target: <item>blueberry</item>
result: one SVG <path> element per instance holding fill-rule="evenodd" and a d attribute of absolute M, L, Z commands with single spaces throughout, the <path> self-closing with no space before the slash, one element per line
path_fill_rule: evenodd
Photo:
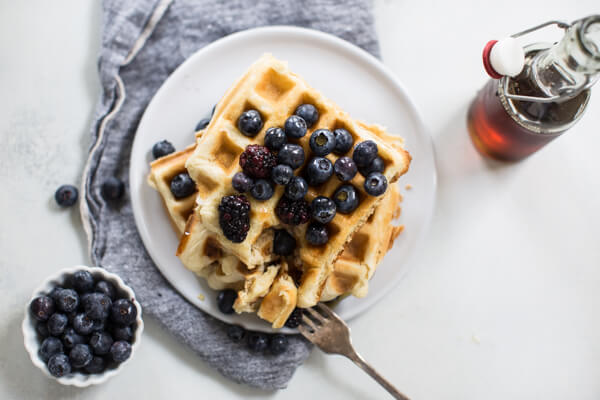
<path fill-rule="evenodd" d="M 305 120 L 307 127 L 310 128 L 316 123 L 319 117 L 319 113 L 315 106 L 311 104 L 302 104 L 296 108 L 294 114 L 300 117 Z"/>
<path fill-rule="evenodd" d="M 106 366 L 106 363 L 103 357 L 95 356 L 94 356 L 90 362 L 86 365 L 84 369 L 89 374 L 98 374 L 103 372 Z"/>
<path fill-rule="evenodd" d="M 39 357 L 46 363 L 54 354 L 63 353 L 63 345 L 60 340 L 54 337 L 48 337 L 42 341 L 41 345 L 38 352 Z"/>
<path fill-rule="evenodd" d="M 67 327 L 62 337 L 62 342 L 65 348 L 70 349 L 74 347 L 77 344 L 85 343 L 85 338 L 77 333 L 72 327 Z"/>
<path fill-rule="evenodd" d="M 45 338 L 49 336 L 50 334 L 48 330 L 47 322 L 38 321 L 36 325 L 36 331 L 38 334 L 40 338 Z"/>
<path fill-rule="evenodd" d="M 288 346 L 288 341 L 286 336 L 282 334 L 275 334 L 271 339 L 269 347 L 270 352 L 274 355 L 278 355 L 283 353 L 287 350 Z"/>
<path fill-rule="evenodd" d="M 312 222 L 308 227 L 306 233 L 306 238 L 307 242 L 313 245 L 318 246 L 326 244 L 329 240 L 327 227 L 321 223 Z"/>
<path fill-rule="evenodd" d="M 87 295 L 85 299 L 82 303 L 86 314 L 93 319 L 104 319 L 108 317 L 112 303 L 111 299 L 103 293 L 93 293 L 88 296 Z"/>
<path fill-rule="evenodd" d="M 47 324 L 48 332 L 53 336 L 58 336 L 62 335 L 66 328 L 68 323 L 68 319 L 66 315 L 61 313 L 54 313 L 48 320 Z"/>
<path fill-rule="evenodd" d="M 74 273 L 71 279 L 72 284 L 74 289 L 81 294 L 92 291 L 94 286 L 94 279 L 90 272 L 83 270 L 81 270 Z"/>
<path fill-rule="evenodd" d="M 62 377 L 71 373 L 71 365 L 67 356 L 63 354 L 54 354 L 48 361 L 48 369 L 51 375 L 58 378 Z"/>
<path fill-rule="evenodd" d="M 292 329 L 297 328 L 300 324 L 302 320 L 303 311 L 299 308 L 295 308 L 292 312 L 288 318 L 285 323 L 285 326 Z"/>
<path fill-rule="evenodd" d="M 293 169 L 297 169 L 303 164 L 305 155 L 304 150 L 300 145 L 294 144 L 285 144 L 278 153 L 278 164 L 284 164 L 289 165 Z"/>
<path fill-rule="evenodd" d="M 137 317 L 137 310 L 134 304 L 130 301 L 126 299 L 119 299 L 112 303 L 111 312 L 111 321 L 117 324 L 122 326 L 126 326 L 131 324 L 135 322 Z"/>
<path fill-rule="evenodd" d="M 310 138 L 309 143 L 311 149 L 314 154 L 320 156 L 324 156 L 332 152 L 334 149 L 336 141 L 334 134 L 330 130 L 326 129 L 318 129 L 313 132 Z"/>
<path fill-rule="evenodd" d="M 333 151 L 335 154 L 342 155 L 348 152 L 352 147 L 353 143 L 353 139 L 351 134 L 346 129 L 340 128 L 334 130 L 335 142 L 335 147 Z"/>
<path fill-rule="evenodd" d="M 72 326 L 75 317 L 78 313 L 78 311 L 76 310 L 73 311 L 67 314 L 68 320 L 69 325 Z"/>
<path fill-rule="evenodd" d="M 202 130 L 206 128 L 209 124 L 211 119 L 209 118 L 202 118 L 197 124 L 195 128 L 196 133 L 197 132 Z"/>
<path fill-rule="evenodd" d="M 305 179 L 301 177 L 293 177 L 288 184 L 285 189 L 285 196 L 292 200 L 298 200 L 304 198 L 308 191 L 308 185 Z"/>
<path fill-rule="evenodd" d="M 313 157 L 308 163 L 306 169 L 305 176 L 307 181 L 310 186 L 317 186 L 325 182 L 332 176 L 333 172 L 333 166 L 330 160 L 326 158 L 320 157 Z"/>
<path fill-rule="evenodd" d="M 255 352 L 261 352 L 267 349 L 268 345 L 268 337 L 266 334 L 258 332 L 250 332 L 247 336 L 247 344 L 250 349 Z"/>
<path fill-rule="evenodd" d="M 92 332 L 104 331 L 106 328 L 106 319 L 96 319 L 93 321 L 93 325 Z"/>
<path fill-rule="evenodd" d="M 275 231 L 273 243 L 273 253 L 283 256 L 288 256 L 292 254 L 296 246 L 296 242 L 295 238 L 291 235 L 284 229 L 280 229 Z"/>
<path fill-rule="evenodd" d="M 382 195 L 386 191 L 388 183 L 386 177 L 382 174 L 378 172 L 373 172 L 366 177 L 364 184 L 364 188 L 366 192 L 370 195 L 374 196 L 378 196 Z"/>
<path fill-rule="evenodd" d="M 170 188 L 171 192 L 176 199 L 179 199 L 187 197 L 193 194 L 196 190 L 196 186 L 194 182 L 187 172 L 184 172 L 177 175 L 171 180 L 170 184 Z"/>
<path fill-rule="evenodd" d="M 60 291 L 63 290 L 63 287 L 59 286 L 55 286 L 48 295 L 48 297 L 52 298 L 56 304 L 56 306 L 59 298 Z"/>
<path fill-rule="evenodd" d="M 355 210 L 358 206 L 359 202 L 358 196 L 356 190 L 352 185 L 347 184 L 341 186 L 334 192 L 333 199 L 337 207 L 337 211 L 343 214 L 348 214 Z"/>
<path fill-rule="evenodd" d="M 233 307 L 234 303 L 237 298 L 237 291 L 230 289 L 226 289 L 219 292 L 217 296 L 217 301 L 218 307 L 221 312 L 225 314 L 232 314 L 234 311 Z"/>
<path fill-rule="evenodd" d="M 212 107 L 210 116 L 212 119 L 213 114 L 214 115 L 216 108 L 218 104 L 218 103 L 216 104 Z"/>
<path fill-rule="evenodd" d="M 170 142 L 166 140 L 162 140 L 154 144 L 152 148 L 152 154 L 155 160 L 156 159 L 157 159 L 165 156 L 174 152 L 175 152 L 175 147 Z"/>
<path fill-rule="evenodd" d="M 99 332 L 95 332 L 91 334 L 89 341 L 89 345 L 93 351 L 97 355 L 103 355 L 108 353 L 113 343 L 113 338 L 106 332 L 101 331 Z"/>
<path fill-rule="evenodd" d="M 370 164 L 365 167 L 360 168 L 359 171 L 364 177 L 366 177 L 370 174 L 374 172 L 376 172 L 383 173 L 383 172 L 385 168 L 385 164 L 382 158 L 378 156 L 370 163 Z"/>
<path fill-rule="evenodd" d="M 39 296 L 33 300 L 30 304 L 30 310 L 34 318 L 39 321 L 47 321 L 50 316 L 54 313 L 55 309 L 55 303 L 50 297 L 46 296 Z"/>
<path fill-rule="evenodd" d="M 274 182 L 279 185 L 287 185 L 290 181 L 293 176 L 293 170 L 290 166 L 283 164 L 279 164 L 274 167 L 271 174 L 271 177 Z"/>
<path fill-rule="evenodd" d="M 325 224 L 331 221 L 335 217 L 336 213 L 336 206 L 334 202 L 330 199 L 324 196 L 318 196 L 312 201 L 311 206 L 311 214 L 313 218 L 320 223 Z"/>
<path fill-rule="evenodd" d="M 84 313 L 80 313 L 75 316 L 73 323 L 73 327 L 76 333 L 80 335 L 84 335 L 84 336 L 89 334 L 93 331 L 94 323 L 93 319 L 89 317 Z"/>
<path fill-rule="evenodd" d="M 243 172 L 237 172 L 232 179 L 232 187 L 237 191 L 241 193 L 245 193 L 250 191 L 254 185 L 254 180 Z"/>
<path fill-rule="evenodd" d="M 245 329 L 240 326 L 236 325 L 229 325 L 227 328 L 227 335 L 232 341 L 237 342 L 241 341 L 245 335 Z"/>
<path fill-rule="evenodd" d="M 108 178 L 102 183 L 101 190 L 102 197 L 106 200 L 109 201 L 120 199 L 123 195 L 125 191 L 125 186 L 123 182 L 119 179 L 113 176 Z"/>
<path fill-rule="evenodd" d="M 109 297 L 112 300 L 114 300 L 116 296 L 116 289 L 113 284 L 107 281 L 103 280 L 97 282 L 94 288 L 94 292 L 102 293 Z"/>
<path fill-rule="evenodd" d="M 129 326 L 122 327 L 116 326 L 117 327 L 113 327 L 112 331 L 111 331 L 113 339 L 116 340 L 126 341 L 130 342 L 133 338 L 133 331 L 131 327 Z"/>
<path fill-rule="evenodd" d="M 132 349 L 131 345 L 125 341 L 117 341 L 112 344 L 110 350 L 110 354 L 113 360 L 118 363 L 124 362 L 126 360 L 130 357 Z"/>
<path fill-rule="evenodd" d="M 378 152 L 377 144 L 374 141 L 368 140 L 360 143 L 354 148 L 353 155 L 352 157 L 358 167 L 360 168 L 368 166 L 377 156 Z"/>
<path fill-rule="evenodd" d="M 287 141 L 286 135 L 282 128 L 278 127 L 272 127 L 266 130 L 264 141 L 264 145 L 271 150 L 274 151 L 280 150 Z"/>
<path fill-rule="evenodd" d="M 86 344 L 77 344 L 70 350 L 69 355 L 69 359 L 72 366 L 76 368 L 83 368 L 92 361 L 93 355 L 90 347 Z"/>
<path fill-rule="evenodd" d="M 284 124 L 284 130 L 287 137 L 297 139 L 301 138 L 306 135 L 307 131 L 307 125 L 306 121 L 302 118 L 296 115 L 291 115 L 293 116 L 288 117 Z"/>
<path fill-rule="evenodd" d="M 274 190 L 273 186 L 271 182 L 265 179 L 258 179 L 255 183 L 253 187 L 250 192 L 253 197 L 258 200 L 263 201 L 270 199 L 273 196 Z"/>
<path fill-rule="evenodd" d="M 334 171 L 339 180 L 343 182 L 347 182 L 354 178 L 357 173 L 357 167 L 353 160 L 349 157 L 344 156 L 337 159 L 334 164 Z"/>
<path fill-rule="evenodd" d="M 244 112 L 239 118 L 237 122 L 237 126 L 241 133 L 249 137 L 253 137 L 257 135 L 263 127 L 263 123 L 262 118 L 260 114 L 257 110 L 252 109 Z"/>
<path fill-rule="evenodd" d="M 78 190 L 75 186 L 71 185 L 61 185 L 56 191 L 54 196 L 56 201 L 59 206 L 64 207 L 68 207 L 72 206 L 77 202 L 78 196 Z"/>
<path fill-rule="evenodd" d="M 57 294 L 58 298 L 57 303 L 58 309 L 66 313 L 70 313 L 76 310 L 80 302 L 80 298 L 76 291 L 72 289 L 63 289 Z"/>

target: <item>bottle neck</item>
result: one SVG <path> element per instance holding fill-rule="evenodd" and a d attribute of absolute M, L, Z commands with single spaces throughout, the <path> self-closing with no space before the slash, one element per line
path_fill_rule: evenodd
<path fill-rule="evenodd" d="M 572 98 L 595 83 L 600 76 L 600 15 L 594 15 L 575 22 L 567 31 L 562 40 L 547 50 L 539 52 L 531 62 L 531 77 L 542 92 L 548 97 L 557 96 Z"/>

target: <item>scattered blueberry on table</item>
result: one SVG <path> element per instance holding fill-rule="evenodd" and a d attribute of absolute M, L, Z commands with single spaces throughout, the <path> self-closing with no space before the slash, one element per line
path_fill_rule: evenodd
<path fill-rule="evenodd" d="M 77 202 L 78 196 L 78 190 L 75 186 L 71 185 L 61 185 L 56 191 L 54 196 L 56 201 L 59 206 L 64 207 L 68 207 L 72 206 Z"/>
<path fill-rule="evenodd" d="M 123 195 L 125 191 L 125 186 L 123 182 L 119 179 L 113 176 L 111 176 L 104 181 L 101 186 L 101 193 L 103 198 L 108 201 L 112 201 L 120 199 Z"/>

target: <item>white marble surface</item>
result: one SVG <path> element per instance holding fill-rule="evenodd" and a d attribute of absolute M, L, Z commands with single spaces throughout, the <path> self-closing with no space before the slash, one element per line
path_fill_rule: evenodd
<path fill-rule="evenodd" d="M 438 158 L 439 178 L 438 206 L 426 249 L 417 259 L 409 275 L 386 299 L 351 324 L 356 347 L 386 376 L 415 399 L 600 399 L 600 325 L 598 321 L 600 272 L 600 170 L 596 159 L 600 145 L 600 86 L 581 122 L 571 131 L 525 162 L 507 166 L 485 161 L 474 151 L 466 132 L 465 115 L 468 102 L 486 79 L 479 59 L 482 46 L 489 38 L 498 38 L 549 19 L 573 19 L 599 11 L 597 0 L 559 1 L 452 2 L 377 0 L 376 15 L 385 63 L 400 77 L 414 98 L 433 137 Z M 236 385 L 220 377 L 148 319 L 141 351 L 123 373 L 102 386 L 83 389 L 65 388 L 45 378 L 27 359 L 19 328 L 24 305 L 34 287 L 56 268 L 89 262 L 77 210 L 59 210 L 51 197 L 59 183 L 78 183 L 89 139 L 88 128 L 99 87 L 95 71 L 100 25 L 99 2 L 73 0 L 0 2 L 0 278 L 0 399 L 65 398 L 69 399 L 168 398 L 386 399 L 386 393 L 347 360 L 314 352 L 284 391 L 267 393 Z"/>

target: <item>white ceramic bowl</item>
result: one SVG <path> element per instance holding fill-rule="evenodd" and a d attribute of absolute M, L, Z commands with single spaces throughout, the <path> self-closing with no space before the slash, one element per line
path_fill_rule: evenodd
<path fill-rule="evenodd" d="M 122 369 L 133 357 L 137 348 L 140 344 L 142 332 L 144 327 L 142 319 L 142 308 L 135 298 L 135 295 L 132 289 L 126 285 L 120 277 L 101 268 L 82 266 L 76 266 L 63 269 L 43 282 L 33 293 L 25 308 L 25 316 L 22 325 L 22 329 L 24 337 L 24 344 L 34 365 L 38 367 L 46 376 L 55 380 L 64 385 L 69 385 L 81 387 L 102 383 L 111 377 L 119 373 Z M 84 270 L 88 271 L 93 275 L 95 279 L 102 279 L 110 282 L 114 285 L 118 292 L 125 293 L 127 298 L 132 300 L 137 310 L 136 328 L 132 342 L 132 351 L 130 356 L 125 362 L 121 363 L 115 368 L 106 369 L 103 373 L 87 375 L 79 372 L 74 372 L 66 376 L 59 378 L 53 377 L 49 372 L 46 365 L 39 357 L 38 352 L 41 344 L 39 341 L 35 327 L 37 321 L 31 316 L 29 308 L 31 300 L 43 294 L 48 294 L 56 285 L 64 285 L 69 277 L 79 270 Z"/>

